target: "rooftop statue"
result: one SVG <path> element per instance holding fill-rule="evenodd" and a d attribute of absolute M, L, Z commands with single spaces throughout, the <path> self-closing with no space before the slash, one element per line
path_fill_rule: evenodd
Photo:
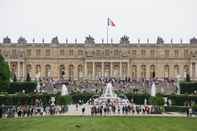
<path fill-rule="evenodd" d="M 190 44 L 197 44 L 197 38 L 194 37 L 190 39 Z"/>
<path fill-rule="evenodd" d="M 23 37 L 19 37 L 18 41 L 17 42 L 17 43 L 22 44 L 26 44 L 27 42 L 27 40 Z"/>
<path fill-rule="evenodd" d="M 7 44 L 10 43 L 11 43 L 11 39 L 7 36 L 8 37 L 3 38 L 3 43 Z"/>
<path fill-rule="evenodd" d="M 59 41 L 57 36 L 55 37 L 53 37 L 51 41 L 51 43 L 55 44 L 59 44 Z"/>
<path fill-rule="evenodd" d="M 94 44 L 95 42 L 94 38 L 93 37 L 89 35 L 89 36 L 85 38 L 85 44 Z"/>
<path fill-rule="evenodd" d="M 129 38 L 129 37 L 125 35 L 121 37 L 120 40 L 120 44 L 129 44 L 130 43 Z"/>
<path fill-rule="evenodd" d="M 157 39 L 156 44 L 164 44 L 164 42 L 163 38 L 158 36 Z"/>

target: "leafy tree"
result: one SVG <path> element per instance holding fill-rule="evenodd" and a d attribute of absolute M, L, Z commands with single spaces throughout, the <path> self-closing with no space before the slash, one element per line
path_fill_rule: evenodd
<path fill-rule="evenodd" d="M 8 63 L 6 62 L 5 61 L 3 57 L 3 56 L 0 55 L 0 91 L 6 91 L 9 85 L 10 79 L 10 72 Z"/>

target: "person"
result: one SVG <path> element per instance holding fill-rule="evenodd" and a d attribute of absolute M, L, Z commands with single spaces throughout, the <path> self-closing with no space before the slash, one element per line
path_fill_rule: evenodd
<path fill-rule="evenodd" d="M 190 106 L 189 111 L 189 116 L 192 117 L 192 108 Z"/>
<path fill-rule="evenodd" d="M 3 113 L 2 106 L 0 106 L 0 118 L 2 118 L 3 114 L 2 116 Z"/>
<path fill-rule="evenodd" d="M 82 109 L 82 113 L 84 116 L 85 111 L 85 107 L 83 107 Z"/>

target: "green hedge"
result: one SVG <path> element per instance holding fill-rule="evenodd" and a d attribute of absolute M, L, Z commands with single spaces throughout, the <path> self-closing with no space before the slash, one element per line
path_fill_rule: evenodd
<path fill-rule="evenodd" d="M 147 99 L 147 103 L 150 97 L 150 95 L 146 94 L 138 94 L 128 93 L 124 94 L 126 95 L 129 101 L 131 101 L 133 98 L 134 103 L 137 104 L 144 104 L 144 100 Z"/>
<path fill-rule="evenodd" d="M 47 94 L 37 95 L 39 94 L 31 94 L 33 95 L 28 94 L 28 95 L 23 94 L 19 94 L 17 95 L 3 95 L 5 96 L 1 95 L 0 98 L 0 105 L 4 104 L 5 105 L 33 105 L 35 104 L 35 100 L 38 99 L 42 101 L 43 105 L 49 105 L 50 103 L 51 98 L 52 96 L 56 98 L 56 104 L 61 105 L 66 105 L 71 103 L 72 101 L 72 100 L 71 96 L 63 96 Z"/>
<path fill-rule="evenodd" d="M 74 92 L 71 94 L 72 100 L 72 102 L 75 104 L 80 102 L 81 100 L 81 105 L 83 103 L 87 103 L 88 100 L 91 100 L 89 99 L 96 95 L 96 93 L 92 93 L 86 92 L 83 93 L 79 92 Z"/>
<path fill-rule="evenodd" d="M 26 93 L 30 93 L 34 92 L 35 88 L 36 90 L 37 83 L 35 82 L 14 82 L 10 83 L 8 90 L 8 93 L 12 94 L 18 92 L 22 92 L 24 89 Z"/>
<path fill-rule="evenodd" d="M 165 96 L 168 97 L 170 100 L 171 98 L 172 104 L 172 105 L 183 106 L 184 106 L 190 102 L 193 101 L 196 103 L 197 103 L 197 96 L 193 95 L 167 95 L 169 96 Z"/>
<path fill-rule="evenodd" d="M 181 106 L 168 106 L 166 107 L 165 108 L 165 112 L 186 112 L 188 108 L 189 107 Z"/>
<path fill-rule="evenodd" d="M 196 89 L 197 92 L 197 82 L 180 82 L 180 88 L 181 94 L 193 94 Z"/>

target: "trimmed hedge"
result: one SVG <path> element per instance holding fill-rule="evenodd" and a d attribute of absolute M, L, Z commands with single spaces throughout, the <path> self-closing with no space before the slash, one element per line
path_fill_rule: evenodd
<path fill-rule="evenodd" d="M 72 101 L 75 105 L 77 103 L 84 104 L 82 103 L 87 103 L 88 100 L 91 100 L 89 99 L 96 95 L 95 93 L 83 92 L 85 93 L 78 92 L 74 92 L 71 94 L 72 100 Z"/>
<path fill-rule="evenodd" d="M 197 82 L 180 82 L 180 88 L 181 94 L 193 94 L 196 89 L 197 92 Z"/>
<path fill-rule="evenodd" d="M 36 90 L 37 83 L 35 82 L 14 82 L 10 83 L 8 90 L 8 93 L 12 94 L 18 92 L 23 92 L 21 91 L 25 90 L 25 93 L 30 93 L 34 92 L 35 88 Z"/>
<path fill-rule="evenodd" d="M 16 95 L 4 95 L 6 96 L 0 95 L 0 105 L 4 104 L 5 105 L 33 105 L 35 104 L 35 100 L 37 99 L 41 100 L 42 104 L 46 106 L 46 105 L 50 105 L 50 101 L 52 96 L 53 96 L 57 99 L 55 99 L 56 104 L 61 105 L 66 105 L 71 103 L 72 101 L 72 100 L 71 96 L 63 96 L 47 94 L 37 95 L 38 94 L 28 95 L 23 94 L 20 94 Z"/>
<path fill-rule="evenodd" d="M 168 106 L 166 107 L 165 108 L 165 112 L 186 112 L 188 108 L 189 107 L 181 106 Z"/>
<path fill-rule="evenodd" d="M 130 102 L 133 98 L 133 102 L 136 104 L 142 104 L 140 105 L 144 104 L 144 100 L 147 99 L 147 103 L 150 97 L 150 95 L 146 94 L 138 94 L 128 93 L 124 95 L 128 96 L 127 97 Z"/>
<path fill-rule="evenodd" d="M 189 102 L 194 101 L 196 104 L 197 102 L 197 96 L 191 95 L 193 96 L 189 95 L 169 95 L 165 97 L 169 97 L 167 98 L 171 99 L 172 103 L 172 105 L 180 106 L 184 106 L 188 104 Z"/>

